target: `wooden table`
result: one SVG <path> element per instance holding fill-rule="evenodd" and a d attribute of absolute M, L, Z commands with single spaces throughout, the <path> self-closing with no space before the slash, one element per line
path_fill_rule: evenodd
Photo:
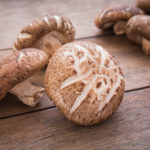
<path fill-rule="evenodd" d="M 40 0 L 34 1 L 28 0 L 24 1 L 16 0 L 12 1 L 6 0 L 0 2 L 0 59 L 10 54 L 12 45 L 22 27 L 33 20 L 35 18 L 45 15 L 45 14 L 66 16 L 70 18 L 76 28 L 76 40 L 85 40 L 94 42 L 103 46 L 115 56 L 123 70 L 126 82 L 126 90 L 123 102 L 117 111 L 107 120 L 100 124 L 89 127 L 81 127 L 67 120 L 51 102 L 46 95 L 41 100 L 40 104 L 36 108 L 31 108 L 22 104 L 15 96 L 8 94 L 0 103 L 0 150 L 70 150 L 107 150 L 105 149 L 114 150 L 150 150 L 150 56 L 146 56 L 141 50 L 141 47 L 131 42 L 124 36 L 116 36 L 111 33 L 104 34 L 94 26 L 94 18 L 98 10 L 106 6 L 117 3 L 126 4 L 134 4 L 135 0 L 89 0 L 84 1 L 76 0 Z"/>

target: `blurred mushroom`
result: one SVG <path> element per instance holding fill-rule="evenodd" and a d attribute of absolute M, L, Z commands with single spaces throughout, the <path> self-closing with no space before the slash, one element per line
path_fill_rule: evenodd
<path fill-rule="evenodd" d="M 113 27 L 114 32 L 116 35 L 120 35 L 125 33 L 126 31 L 125 32 L 126 27 L 126 24 L 129 18 L 135 15 L 142 14 L 144 14 L 144 12 L 140 9 L 135 6 L 123 6 L 119 5 L 117 6 L 110 6 L 104 9 L 98 13 L 95 19 L 95 25 L 99 28 L 105 30 Z"/>
<path fill-rule="evenodd" d="M 37 49 L 32 48 L 30 49 L 26 49 L 16 52 L 13 53 L 9 56 L 3 59 L 0 63 L 0 99 L 4 98 L 5 95 L 10 91 L 11 93 L 15 93 L 16 96 L 24 103 L 30 106 L 34 106 L 36 104 L 39 97 L 44 94 L 44 92 L 43 88 L 39 87 L 36 87 L 32 86 L 32 93 L 24 93 L 25 90 L 26 89 L 29 87 L 30 83 L 27 79 L 36 72 L 45 66 L 48 60 L 48 57 L 45 52 L 41 51 Z M 23 89 L 22 90 L 22 85 L 21 87 L 20 82 L 23 83 L 25 83 L 25 89 Z"/>
<path fill-rule="evenodd" d="M 148 55 L 150 55 L 150 16 L 144 15 L 140 16 L 142 15 L 136 15 L 138 16 L 134 16 L 128 21 L 126 29 L 126 33 L 128 38 L 138 44 L 141 44 L 142 46 L 143 51 Z"/>
<path fill-rule="evenodd" d="M 30 24 L 29 24 L 23 28 L 17 39 L 14 44 L 14 51 L 20 50 L 24 48 L 37 48 L 45 52 L 49 58 L 51 58 L 55 51 L 64 44 L 70 42 L 74 40 L 75 34 L 75 29 L 72 24 L 70 20 L 64 17 L 56 16 L 45 16 L 45 17 L 35 20 Z M 28 81 L 30 84 L 22 82 L 20 84 L 23 90 L 25 88 L 24 93 L 32 93 L 33 85 L 35 89 L 37 87 L 39 88 L 40 86 L 43 90 L 43 81 L 45 73 L 45 69 L 43 72 L 43 70 L 39 72 L 38 72 L 28 79 Z M 17 92 L 18 90 L 18 94 L 15 92 L 13 92 L 15 95 L 20 95 L 19 88 L 21 87 L 17 86 L 16 89 Z M 25 87 L 28 85 L 28 88 Z M 48 59 L 47 62 L 48 64 Z"/>
<path fill-rule="evenodd" d="M 137 6 L 138 7 L 142 9 L 144 11 L 149 13 L 150 11 L 150 0 L 138 0 L 136 4 Z"/>

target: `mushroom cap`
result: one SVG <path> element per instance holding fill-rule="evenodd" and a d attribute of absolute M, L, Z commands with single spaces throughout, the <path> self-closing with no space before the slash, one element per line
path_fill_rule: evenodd
<path fill-rule="evenodd" d="M 48 59 L 48 57 L 45 52 L 41 51 L 37 49 L 32 48 L 30 49 L 26 49 L 16 52 L 13 53 L 9 56 L 3 59 L 0 63 L 0 99 L 1 99 L 6 95 L 9 90 L 19 83 L 23 81 L 32 75 L 39 70 L 47 63 Z"/>
<path fill-rule="evenodd" d="M 144 14 L 144 12 L 140 9 L 135 6 L 123 5 L 117 5 L 113 6 L 110 6 L 106 8 L 105 8 L 98 13 L 95 19 L 95 24 L 98 28 L 103 29 L 107 29 L 111 27 L 117 22 L 122 20 L 126 21 L 131 17 L 135 15 L 142 14 Z"/>
<path fill-rule="evenodd" d="M 135 16 L 134 16 L 131 18 L 130 19 L 127 23 L 126 30 L 127 37 L 131 40 L 138 44 L 142 44 L 143 37 L 144 38 L 148 40 L 150 40 L 150 16 L 144 15 L 137 15 Z"/>
<path fill-rule="evenodd" d="M 136 6 L 147 12 L 150 12 L 150 0 L 138 0 L 136 4 Z"/>
<path fill-rule="evenodd" d="M 64 17 L 54 16 L 46 16 L 44 17 L 34 21 L 23 28 L 17 39 L 14 44 L 14 50 L 20 50 L 24 48 L 37 48 L 43 50 L 49 55 L 51 56 L 52 55 L 54 50 L 52 50 L 54 46 L 56 48 L 61 46 L 61 45 L 74 40 L 75 34 L 75 30 L 70 20 Z M 54 45 L 50 44 L 53 43 L 54 43 Z M 57 41 L 55 40 L 57 37 Z M 46 37 L 43 39 L 41 38 Z M 50 35 L 50 36 L 47 35 L 51 34 Z M 49 43 L 50 42 L 52 43 Z"/>
<path fill-rule="evenodd" d="M 105 49 L 100 46 L 93 43 L 88 42 L 84 41 L 79 41 L 77 42 L 73 42 L 66 44 L 59 49 L 52 57 L 49 62 L 45 78 L 45 86 L 47 94 L 60 110 L 68 119 L 73 121 L 81 125 L 92 125 L 98 123 L 107 118 L 116 110 L 122 100 L 124 92 L 124 88 L 125 84 L 121 69 L 118 64 L 114 59 Z"/>

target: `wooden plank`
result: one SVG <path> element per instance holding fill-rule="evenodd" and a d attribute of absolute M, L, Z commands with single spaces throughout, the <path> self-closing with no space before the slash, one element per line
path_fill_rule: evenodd
<path fill-rule="evenodd" d="M 0 50 L 0 61 L 4 58 L 8 56 L 12 53 L 12 50 L 10 49 L 6 49 L 8 50 Z"/>
<path fill-rule="evenodd" d="M 125 76 L 126 84 L 126 91 L 127 91 L 139 88 L 150 86 L 150 79 L 149 81 L 150 73 L 150 61 L 149 56 L 147 56 L 141 51 L 140 47 L 132 43 L 125 38 L 125 36 L 120 36 L 109 35 L 105 36 L 101 36 L 96 38 L 89 38 L 86 40 L 100 44 L 110 51 L 116 58 L 119 62 L 121 67 L 123 70 Z M 20 113 L 24 113 L 32 111 L 36 111 L 41 109 L 45 109 L 45 108 L 54 106 L 50 101 L 48 97 L 46 96 L 43 98 L 38 106 L 34 108 L 30 108 L 24 105 L 12 95 L 8 95 L 4 100 L 0 101 L 0 118 L 7 117 L 7 116 L 16 115 Z M 5 52 L 8 53 L 8 51 Z"/>
<path fill-rule="evenodd" d="M 33 108 L 23 104 L 22 102 L 18 100 L 15 96 L 11 94 L 7 94 L 5 98 L 0 101 L 0 119 L 8 117 L 15 116 L 19 114 L 22 114 L 36 111 L 43 110 L 49 108 L 54 107 L 54 104 L 49 99 L 47 95 L 45 94 L 46 95 L 42 97 L 39 103 L 36 107 L 33 107 Z"/>
<path fill-rule="evenodd" d="M 95 35 L 100 34 L 99 30 L 95 27 L 94 23 L 94 19 L 98 11 L 104 7 L 114 4 L 134 4 L 136 0 L 125 0 L 127 1 L 119 0 L 106 0 L 108 1 L 100 0 L 88 0 L 84 1 L 76 0 L 77 1 L 72 0 L 68 1 L 69 0 L 56 0 L 58 1 L 52 0 L 40 0 L 32 1 L 28 0 L 24 1 L 17 0 L 13 1 L 6 0 L 4 1 L 0 1 L 0 12 L 1 10 L 0 17 L 1 22 L 0 27 L 0 49 L 12 47 L 12 45 L 20 31 L 25 25 L 29 23 L 34 19 L 38 17 L 40 17 L 47 14 L 52 15 L 58 15 L 65 16 L 71 19 L 76 29 L 76 38 L 91 36 Z"/>
<path fill-rule="evenodd" d="M 82 127 L 75 124 L 65 119 L 63 115 L 55 108 L 38 112 L 33 113 L 10 118 L 4 119 L 0 121 L 0 149 L 11 150 L 9 149 L 22 150 L 39 150 L 44 149 L 46 150 L 51 149 L 72 150 L 70 149 L 79 150 L 84 150 L 82 149 L 91 150 L 97 150 L 99 149 L 104 150 L 109 149 L 114 150 L 118 149 L 125 150 L 148 150 L 150 146 L 150 130 L 149 126 L 150 122 L 150 105 L 150 89 L 143 90 L 126 93 L 123 101 L 121 105 L 115 114 L 110 118 L 101 124 L 89 127 Z"/>

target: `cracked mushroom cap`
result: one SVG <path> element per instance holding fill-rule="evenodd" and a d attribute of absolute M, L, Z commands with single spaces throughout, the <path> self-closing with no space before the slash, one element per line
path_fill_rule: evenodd
<path fill-rule="evenodd" d="M 110 6 L 104 9 L 98 13 L 95 19 L 95 24 L 98 28 L 106 30 L 104 29 L 107 29 L 113 27 L 116 23 L 121 21 L 125 22 L 131 17 L 135 15 L 142 14 L 144 14 L 144 12 L 140 9 L 135 6 L 127 6 L 118 5 L 114 6 Z M 121 23 L 121 26 L 123 25 L 125 29 L 125 24 Z M 120 25 L 116 25 L 118 26 L 114 28 L 116 28 L 120 27 L 121 29 Z M 116 30 L 118 29 L 113 29 Z M 123 32 L 124 34 L 124 31 Z"/>
<path fill-rule="evenodd" d="M 146 54 L 150 54 L 150 16 L 146 15 L 136 15 L 138 16 L 133 16 L 128 22 L 126 28 L 126 33 L 128 38 L 134 42 L 138 44 L 141 44 L 143 47 L 143 49 Z"/>
<path fill-rule="evenodd" d="M 14 50 L 20 50 L 26 48 L 37 48 L 44 51 L 51 57 L 56 50 L 57 49 L 62 45 L 68 42 L 70 42 L 74 40 L 75 34 L 75 30 L 70 20 L 64 17 L 56 16 L 45 16 L 45 17 L 35 20 L 30 24 L 29 24 L 23 28 L 17 39 L 14 44 Z"/>
<path fill-rule="evenodd" d="M 136 4 L 136 6 L 140 8 L 144 11 L 146 12 L 150 12 L 150 0 L 138 0 Z"/>
<path fill-rule="evenodd" d="M 47 63 L 48 59 L 48 57 L 45 52 L 42 51 L 37 49 L 32 48 L 30 49 L 26 49 L 16 52 L 13 53 L 9 56 L 3 59 L 0 63 L 0 99 L 1 99 L 6 95 L 9 90 L 19 83 L 23 81 L 32 75 L 39 70 Z"/>
<path fill-rule="evenodd" d="M 92 125 L 98 123 L 107 118 L 116 110 L 122 100 L 124 92 L 124 88 L 125 84 L 121 69 L 118 64 L 112 56 L 102 47 L 93 43 L 88 42 L 84 41 L 79 41 L 66 44 L 59 49 L 53 56 L 50 60 L 48 66 L 46 73 L 45 80 L 45 87 L 47 93 L 50 98 L 67 118 L 81 125 Z"/>

